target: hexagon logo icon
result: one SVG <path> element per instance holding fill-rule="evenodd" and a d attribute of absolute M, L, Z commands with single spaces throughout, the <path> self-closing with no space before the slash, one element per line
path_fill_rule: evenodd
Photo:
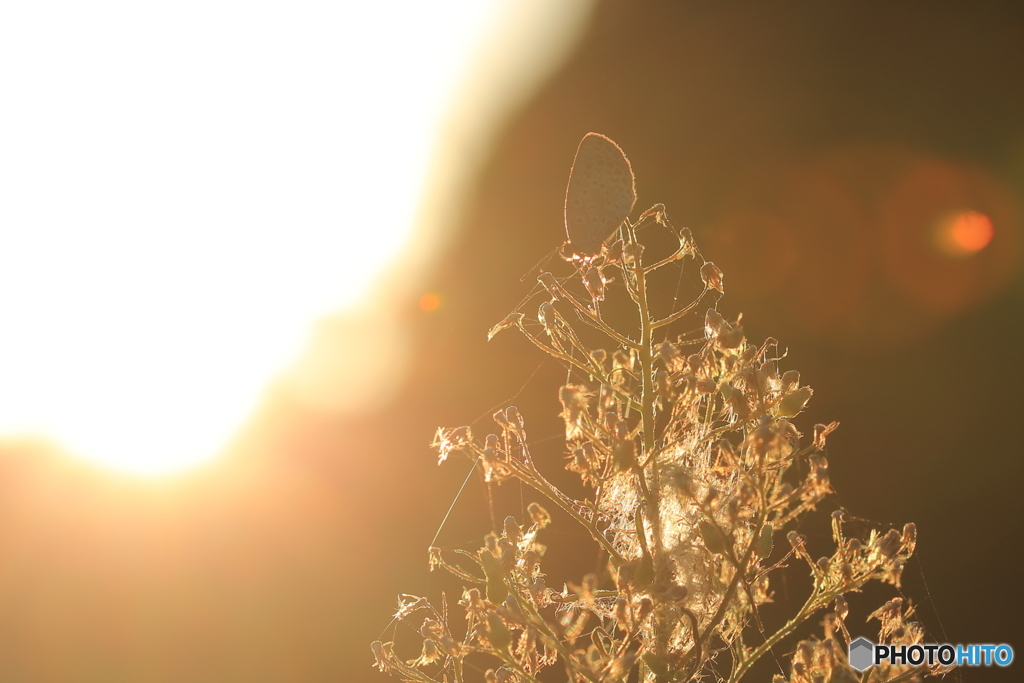
<path fill-rule="evenodd" d="M 859 637 L 849 643 L 848 654 L 848 660 L 851 666 L 860 673 L 873 665 L 873 657 L 874 643 L 863 637 Z"/>

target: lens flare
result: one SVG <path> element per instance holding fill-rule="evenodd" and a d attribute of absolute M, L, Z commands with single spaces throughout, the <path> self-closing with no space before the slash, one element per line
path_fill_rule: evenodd
<path fill-rule="evenodd" d="M 937 247 L 948 256 L 961 257 L 973 255 L 988 246 L 994 235 L 994 229 L 991 219 L 986 215 L 977 211 L 969 210 L 952 214 L 939 222 L 935 233 Z"/>

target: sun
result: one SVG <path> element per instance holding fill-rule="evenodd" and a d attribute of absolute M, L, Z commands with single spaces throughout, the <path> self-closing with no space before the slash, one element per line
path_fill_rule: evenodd
<path fill-rule="evenodd" d="M 60 12 L 26 2 L 0 26 L 0 46 L 21 67 L 0 73 L 6 105 L 0 115 L 0 186 L 4 187 L 0 226 L 0 436 L 43 436 L 75 454 L 119 471 L 155 476 L 186 470 L 217 455 L 242 428 L 275 378 L 298 359 L 318 318 L 359 302 L 409 238 L 440 123 L 463 70 L 495 12 L 496 2 L 447 1 L 407 6 L 398 16 L 383 4 L 310 3 L 296 12 L 282 4 L 186 0 L 168 5 L 132 5 L 108 0 L 84 5 L 65 1 Z M 388 26 L 387 46 L 382 48 L 378 26 Z"/>

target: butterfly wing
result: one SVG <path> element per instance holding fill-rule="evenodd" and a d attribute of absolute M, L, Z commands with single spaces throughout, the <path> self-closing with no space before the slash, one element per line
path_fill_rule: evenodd
<path fill-rule="evenodd" d="M 585 256 L 595 256 L 600 252 L 602 244 L 621 224 L 628 216 L 636 200 L 635 181 L 629 161 L 615 142 L 605 136 L 595 133 L 588 133 L 580 143 L 570 174 L 565 203 L 565 225 L 572 253 Z"/>

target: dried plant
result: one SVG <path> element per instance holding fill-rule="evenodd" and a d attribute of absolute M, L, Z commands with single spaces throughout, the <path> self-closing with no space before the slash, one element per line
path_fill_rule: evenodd
<path fill-rule="evenodd" d="M 822 635 L 788 646 L 788 677 L 778 674 L 773 681 L 906 681 L 939 671 L 918 667 L 874 667 L 863 679 L 846 662 L 848 605 L 844 596 L 875 580 L 899 586 L 901 573 L 915 546 L 915 525 L 853 537 L 844 527 L 844 512 L 832 512 L 832 554 L 814 559 L 796 524 L 831 492 L 825 446 L 836 423 L 815 426 L 808 443 L 792 422 L 813 394 L 795 370 L 780 371 L 782 357 L 775 339 L 756 345 L 746 339 L 739 320 L 728 320 L 714 308 L 723 292 L 723 272 L 702 257 L 688 229 L 674 229 L 660 204 L 634 222 L 624 221 L 613 242 L 595 255 L 566 257 L 573 273 L 563 278 L 544 272 L 533 294 L 489 334 L 516 327 L 533 344 L 569 368 L 571 381 L 560 389 L 568 469 L 578 473 L 589 493 L 583 500 L 572 498 L 546 479 L 532 456 L 524 419 L 513 405 L 494 414 L 495 431 L 478 440 L 468 426 L 439 429 L 434 444 L 441 462 L 458 451 L 476 462 L 489 486 L 515 478 L 544 497 L 528 506 L 529 521 L 507 517 L 476 552 L 430 548 L 430 566 L 450 571 L 466 585 L 458 603 L 465 620 L 453 618 L 443 597 L 439 607 L 422 597 L 402 596 L 396 618 L 412 625 L 422 638 L 421 655 L 410 660 L 399 657 L 392 642 L 373 642 L 376 667 L 405 681 L 428 683 L 474 681 L 520 683 L 561 679 L 561 670 L 570 682 L 740 680 L 777 644 L 815 616 L 824 627 Z M 545 548 L 538 540 L 552 520 L 544 507 L 554 505 L 585 529 L 607 559 L 607 570 L 569 580 L 562 591 L 547 586 L 543 570 Z M 764 631 L 758 607 L 772 600 L 772 577 L 793 563 L 804 563 L 813 580 L 806 602 L 776 630 Z M 882 623 L 877 643 L 921 643 L 923 629 L 909 618 L 913 612 L 897 597 L 871 615 Z M 701 290 L 690 303 L 657 315 L 652 309 L 652 276 L 672 270 Z M 669 339 L 668 331 L 705 310 L 698 331 Z M 626 331 L 608 321 L 615 297 L 635 328 Z M 522 313 L 540 298 L 535 320 Z M 594 348 L 585 341 L 599 336 L 607 348 Z M 667 238 L 671 243 L 661 258 L 653 255 Z"/>

